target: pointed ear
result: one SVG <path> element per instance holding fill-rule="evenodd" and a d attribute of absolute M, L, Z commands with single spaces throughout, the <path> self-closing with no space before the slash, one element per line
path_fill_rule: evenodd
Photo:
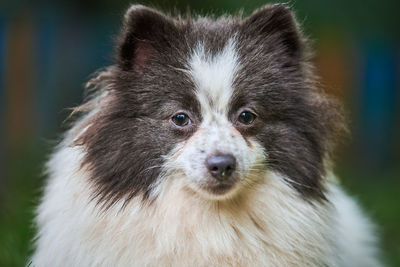
<path fill-rule="evenodd" d="M 141 5 L 134 5 L 129 8 L 124 17 L 124 24 L 118 47 L 118 64 L 125 70 L 129 70 L 134 68 L 138 69 L 146 67 L 150 59 L 155 56 L 159 50 L 168 46 L 168 35 L 174 34 L 177 30 L 172 19 L 158 11 Z"/>
<path fill-rule="evenodd" d="M 280 45 L 293 57 L 301 55 L 304 43 L 304 42 L 295 19 L 292 12 L 288 6 L 284 4 L 274 4 L 265 6 L 257 10 L 243 21 L 242 29 L 245 34 L 250 35 L 251 38 L 261 38 L 271 45 L 275 44 L 276 42 Z"/>

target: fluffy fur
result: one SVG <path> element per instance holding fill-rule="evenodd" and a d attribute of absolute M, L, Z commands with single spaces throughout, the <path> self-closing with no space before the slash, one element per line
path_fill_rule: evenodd
<path fill-rule="evenodd" d="M 97 90 L 92 99 L 74 111 L 84 113 L 67 133 L 47 164 L 49 178 L 36 220 L 39 230 L 32 262 L 34 266 L 319 266 L 379 266 L 373 227 L 357 205 L 339 187 L 328 163 L 335 140 L 344 129 L 339 106 L 317 89 L 306 41 L 299 30 L 290 10 L 284 5 L 264 6 L 247 18 L 235 17 L 210 18 L 171 17 L 150 8 L 134 5 L 125 14 L 123 27 L 117 46 L 116 64 L 106 69 L 88 84 Z M 215 154 L 230 155 L 235 158 L 235 172 L 222 182 L 213 178 L 204 163 Z M 176 114 L 185 114 L 190 119 L 186 125 L 176 125 L 173 119 Z M 244 111 L 255 115 L 251 123 L 243 123 L 238 119 Z M 226 191 L 217 191 L 220 186 L 226 186 Z"/>

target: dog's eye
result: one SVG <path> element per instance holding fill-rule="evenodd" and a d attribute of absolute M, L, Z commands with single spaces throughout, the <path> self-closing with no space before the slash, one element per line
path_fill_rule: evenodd
<path fill-rule="evenodd" d="M 182 127 L 189 125 L 191 123 L 190 119 L 188 115 L 184 113 L 178 113 L 172 117 L 172 122 L 176 125 Z"/>
<path fill-rule="evenodd" d="M 256 116 L 256 115 L 248 111 L 244 111 L 241 113 L 240 114 L 238 118 L 238 121 L 242 123 L 243 124 L 249 125 L 250 124 L 255 120 Z"/>

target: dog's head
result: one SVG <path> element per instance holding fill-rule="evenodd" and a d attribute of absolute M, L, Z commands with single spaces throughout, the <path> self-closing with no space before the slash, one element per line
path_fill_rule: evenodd
<path fill-rule="evenodd" d="M 305 198 L 324 198 L 322 178 L 325 170 L 324 162 L 329 152 L 333 138 L 340 127 L 340 116 L 336 106 L 315 88 L 315 80 L 309 61 L 307 45 L 288 7 L 279 4 L 261 8 L 245 19 L 238 17 L 209 18 L 171 17 L 160 12 L 143 6 L 132 6 L 125 15 L 123 29 L 118 41 L 116 64 L 109 68 L 93 81 L 104 85 L 103 94 L 91 102 L 100 104 L 92 108 L 96 111 L 88 118 L 89 126 L 76 143 L 84 146 L 86 151 L 84 163 L 89 166 L 97 197 L 106 203 L 113 203 L 121 199 L 125 201 L 139 195 L 156 197 L 157 185 L 168 179 L 182 179 L 185 188 L 208 199 L 223 199 L 239 194 L 241 189 L 257 184 L 269 172 L 277 172 Z"/>

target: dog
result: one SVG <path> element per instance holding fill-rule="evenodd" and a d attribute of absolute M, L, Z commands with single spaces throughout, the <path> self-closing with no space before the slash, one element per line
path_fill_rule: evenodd
<path fill-rule="evenodd" d="M 92 97 L 73 111 L 76 119 L 47 163 L 48 180 L 37 212 L 36 223 L 38 230 L 35 250 L 31 260 L 33 266 L 355 266 L 381 266 L 374 226 L 355 202 L 341 188 L 332 171 L 332 151 L 346 129 L 340 105 L 318 88 L 318 79 L 314 73 L 309 42 L 302 33 L 290 8 L 282 3 L 261 7 L 247 17 L 238 16 L 208 17 L 185 15 L 172 16 L 152 8 L 139 5 L 132 5 L 124 16 L 122 30 L 116 42 L 115 63 L 99 72 L 87 83 Z"/>

